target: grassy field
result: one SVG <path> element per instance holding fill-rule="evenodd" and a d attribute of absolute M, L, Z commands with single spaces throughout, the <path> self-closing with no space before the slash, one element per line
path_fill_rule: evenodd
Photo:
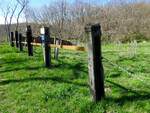
<path fill-rule="evenodd" d="M 87 52 L 81 52 L 64 50 L 60 50 L 59 62 L 52 59 L 53 67 L 52 65 L 51 69 L 44 68 L 42 55 L 41 48 L 34 48 L 34 57 L 28 57 L 26 50 L 24 52 L 20 52 L 16 49 L 4 44 L 0 46 L 0 113 L 150 113 L 150 51 L 150 43 L 145 43 L 138 46 L 136 51 L 126 45 L 121 46 L 107 45 L 103 46 L 103 56 L 111 61 L 107 61 L 104 59 L 103 63 L 105 71 L 105 84 L 106 98 L 98 103 L 93 103 L 90 92 L 89 93 L 88 79 Z M 117 64 L 123 68 L 122 70 L 117 67 Z"/>

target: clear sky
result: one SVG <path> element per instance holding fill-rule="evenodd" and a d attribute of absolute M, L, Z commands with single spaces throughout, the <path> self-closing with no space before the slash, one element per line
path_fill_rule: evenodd
<path fill-rule="evenodd" d="M 55 0 L 30 0 L 30 6 L 35 7 L 39 7 L 43 5 L 49 4 L 51 2 Z"/>
<path fill-rule="evenodd" d="M 30 2 L 30 6 L 35 7 L 39 7 L 43 5 L 47 5 L 54 1 L 57 1 L 55 0 L 29 0 Z M 91 0 L 92 1 L 97 1 L 99 3 L 105 4 L 106 3 L 111 0 Z M 73 2 L 76 0 L 67 0 L 65 1 Z M 88 2 L 89 0 L 83 0 Z M 58 1 L 60 0 L 56 0 Z"/>
<path fill-rule="evenodd" d="M 44 5 L 48 5 L 52 2 L 58 1 L 60 0 L 29 0 L 29 5 L 32 7 L 36 7 L 34 8 L 39 7 L 40 7 Z M 92 3 L 93 1 L 97 1 L 98 3 L 103 4 L 107 3 L 107 2 L 111 0 L 83 0 L 82 1 L 90 2 L 89 1 Z M 4 6 L 3 7 L 7 6 L 7 4 L 12 0 L 4 0 L 4 2 L 0 0 L 0 6 Z M 0 10 L 0 24 L 4 24 L 3 12 Z M 12 23 L 16 23 L 16 18 L 14 17 L 12 21 Z M 72 3 L 76 0 L 65 0 L 71 3 L 72 1 Z M 19 21 L 21 22 L 25 20 L 24 19 L 20 17 Z"/>

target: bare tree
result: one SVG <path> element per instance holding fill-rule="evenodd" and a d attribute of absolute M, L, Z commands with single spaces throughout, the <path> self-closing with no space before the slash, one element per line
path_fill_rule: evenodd
<path fill-rule="evenodd" d="M 29 1 L 27 0 L 16 0 L 20 6 L 20 10 L 17 16 L 16 31 L 17 30 L 18 30 L 19 23 L 19 19 L 21 14 L 27 5 Z"/>
<path fill-rule="evenodd" d="M 11 40 L 9 38 L 9 34 L 11 30 L 11 26 L 13 17 L 16 11 L 18 4 L 17 3 L 13 3 L 13 0 L 12 0 L 10 1 L 8 2 L 10 3 L 6 3 L 6 7 L 2 7 L 1 5 L 1 11 L 2 9 L 4 19 L 5 29 L 7 36 L 7 41 Z"/>
<path fill-rule="evenodd" d="M 32 20 L 32 22 L 35 22 L 39 24 L 50 26 L 53 34 L 58 36 L 60 38 L 72 38 L 79 40 L 83 40 L 84 42 L 84 27 L 86 24 L 96 22 L 101 23 L 103 31 L 103 40 L 110 42 L 119 40 L 122 41 L 127 40 L 129 41 L 132 34 L 143 34 L 148 36 L 146 37 L 150 36 L 150 33 L 148 33 L 150 28 L 150 23 L 149 19 L 150 15 L 149 13 L 150 9 L 149 7 L 150 5 L 149 3 L 142 0 L 142 2 L 139 0 L 130 0 L 126 1 L 122 0 L 112 0 L 108 3 L 105 5 L 100 4 L 102 0 L 75 0 L 73 4 L 72 4 L 66 0 L 58 0 L 54 3 L 52 3 L 48 6 L 49 5 L 42 7 L 44 8 L 35 9 L 31 10 L 29 15 Z M 130 36 L 129 38 L 127 37 Z"/>

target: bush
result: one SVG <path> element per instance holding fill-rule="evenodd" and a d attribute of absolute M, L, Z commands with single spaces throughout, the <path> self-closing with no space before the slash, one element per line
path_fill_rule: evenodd
<path fill-rule="evenodd" d="M 137 32 L 126 35 L 122 41 L 123 43 L 130 42 L 134 41 L 135 39 L 138 43 L 141 42 L 149 40 L 148 39 L 145 35 L 141 33 L 135 33 Z"/>

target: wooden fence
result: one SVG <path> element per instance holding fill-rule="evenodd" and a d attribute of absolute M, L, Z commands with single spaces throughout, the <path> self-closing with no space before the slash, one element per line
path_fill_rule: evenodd
<path fill-rule="evenodd" d="M 15 44 L 20 51 L 23 51 L 23 45 L 27 45 L 28 50 L 28 54 L 29 56 L 33 56 L 33 46 L 42 46 L 43 50 L 43 56 L 45 64 L 46 67 L 50 68 L 51 66 L 51 48 L 58 48 L 56 49 L 55 50 L 55 58 L 58 59 L 58 52 L 59 48 L 71 50 L 83 51 L 87 51 L 88 53 L 88 62 L 89 74 L 89 78 L 90 90 L 94 101 L 96 102 L 101 100 L 105 96 L 104 87 L 104 72 L 102 62 L 101 42 L 101 28 L 100 24 L 95 24 L 91 25 L 87 25 L 85 28 L 85 33 L 87 37 L 88 41 L 87 46 L 88 47 L 87 49 L 84 47 L 72 45 L 61 45 L 57 40 L 56 42 L 58 43 L 52 44 L 51 45 L 49 40 L 48 40 L 50 37 L 50 32 L 48 27 L 42 27 L 40 31 L 41 31 L 41 35 L 38 37 L 41 37 L 42 43 L 34 43 L 33 41 L 32 30 L 30 26 L 27 26 L 26 31 L 26 40 L 27 42 L 24 41 L 23 38 L 22 34 L 17 31 L 15 31 L 15 40 L 14 39 L 14 34 L 12 31 L 11 34 L 11 45 L 13 48 Z"/>

